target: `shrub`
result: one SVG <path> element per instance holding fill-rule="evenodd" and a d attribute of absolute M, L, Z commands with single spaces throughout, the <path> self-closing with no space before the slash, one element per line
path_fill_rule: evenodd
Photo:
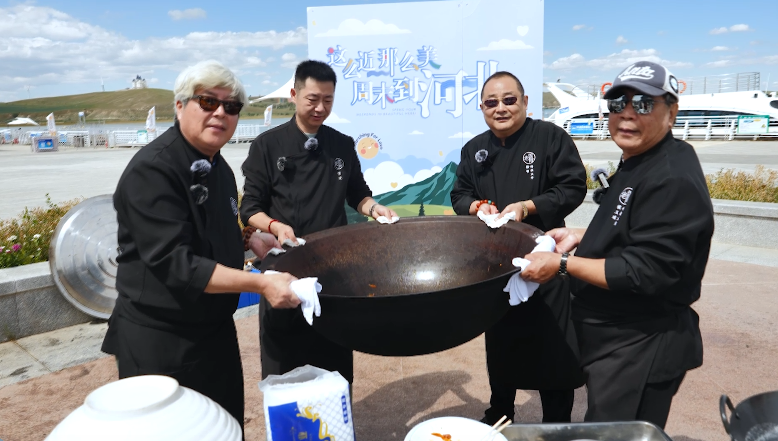
<path fill-rule="evenodd" d="M 712 198 L 733 200 L 777 203 L 778 199 L 778 171 L 765 168 L 761 165 L 757 165 L 755 171 L 752 173 L 730 169 L 726 170 L 722 169 L 714 174 L 706 175 L 707 184 Z"/>
<path fill-rule="evenodd" d="M 81 201 L 77 199 L 58 204 L 52 203 L 48 193 L 46 199 L 46 207 L 27 209 L 15 219 L 7 220 L 0 220 L 0 268 L 5 268 L 34 263 L 47 261 L 49 246 L 53 234 L 60 219 L 74 206 Z"/>

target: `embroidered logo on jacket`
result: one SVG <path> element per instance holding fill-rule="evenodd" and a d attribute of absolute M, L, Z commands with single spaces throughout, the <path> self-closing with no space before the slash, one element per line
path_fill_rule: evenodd
<path fill-rule="evenodd" d="M 522 158 L 526 166 L 526 173 L 529 174 L 531 179 L 534 179 L 534 163 L 536 159 L 536 155 L 532 152 L 525 152 Z"/>
<path fill-rule="evenodd" d="M 234 215 L 238 216 L 238 205 L 236 199 L 232 197 L 230 197 L 230 201 L 231 205 Z"/>
<path fill-rule="evenodd" d="M 627 207 L 627 204 L 633 192 L 633 188 L 629 187 L 624 188 L 619 195 L 619 203 L 614 211 L 612 218 L 614 221 L 614 226 L 616 226 Z"/>
<path fill-rule="evenodd" d="M 338 178 L 338 180 L 342 180 L 342 173 L 341 171 L 344 167 L 344 161 L 340 158 L 336 158 L 334 161 L 334 167 L 337 172 Z"/>

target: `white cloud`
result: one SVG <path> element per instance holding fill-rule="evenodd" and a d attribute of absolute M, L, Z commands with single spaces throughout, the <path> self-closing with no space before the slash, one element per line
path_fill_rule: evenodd
<path fill-rule="evenodd" d="M 346 123 L 350 123 L 350 121 L 344 118 L 339 117 L 338 115 L 333 112 L 332 112 L 326 120 L 328 124 Z"/>
<path fill-rule="evenodd" d="M 300 60 L 298 60 L 296 54 L 292 53 L 284 53 L 281 57 L 282 62 L 280 65 L 285 68 L 295 68 L 299 64 Z"/>
<path fill-rule="evenodd" d="M 98 91 L 101 75 L 107 83 L 125 80 L 143 72 L 154 71 L 154 76 L 167 81 L 166 76 L 175 76 L 184 68 L 206 59 L 216 59 L 240 74 L 244 69 L 253 71 L 256 67 L 264 66 L 268 61 L 255 57 L 259 48 L 278 48 L 307 45 L 307 30 L 303 28 L 282 32 L 271 31 L 257 32 L 195 32 L 180 36 L 161 38 L 130 39 L 119 33 L 81 21 L 56 9 L 28 4 L 0 8 L 0 49 L 0 66 L 0 93 L 12 91 L 16 94 L 24 85 L 41 86 L 68 84 L 93 84 Z"/>
<path fill-rule="evenodd" d="M 412 176 L 404 171 L 400 165 L 392 161 L 385 161 L 372 168 L 365 170 L 364 175 L 365 180 L 375 195 L 398 190 L 410 184 L 416 183 L 428 178 L 443 170 L 438 165 L 431 168 L 418 171 Z"/>
<path fill-rule="evenodd" d="M 414 177 L 405 173 L 400 165 L 391 161 L 387 161 L 379 164 L 374 168 L 367 169 L 364 173 L 364 177 L 366 182 L 374 194 L 381 194 L 392 191 L 398 190 L 414 182 Z"/>
<path fill-rule="evenodd" d="M 284 53 L 281 57 L 282 60 L 285 61 L 292 61 L 297 59 L 297 58 L 296 54 L 292 53 Z"/>
<path fill-rule="evenodd" d="M 448 137 L 451 139 L 469 139 L 474 137 L 474 135 L 469 132 L 459 132 L 451 136 Z"/>
<path fill-rule="evenodd" d="M 624 44 L 628 43 L 628 40 L 623 37 L 621 35 L 617 37 L 616 42 L 618 44 Z"/>
<path fill-rule="evenodd" d="M 413 131 L 408 134 L 410 135 L 423 135 L 423 132 L 417 130 L 413 130 Z"/>
<path fill-rule="evenodd" d="M 174 20 L 183 20 L 202 19 L 207 17 L 206 11 L 200 8 L 190 8 L 192 9 L 178 10 L 172 10 L 168 11 L 168 15 Z"/>
<path fill-rule="evenodd" d="M 518 40 L 500 39 L 502 40 L 490 42 L 487 47 L 482 47 L 477 49 L 478 51 L 493 50 L 515 50 L 532 49 L 533 47 L 524 43 L 522 40 Z"/>
<path fill-rule="evenodd" d="M 716 46 L 712 48 L 711 51 L 729 51 L 730 49 L 728 47 L 724 46 Z"/>
<path fill-rule="evenodd" d="M 715 28 L 710 31 L 710 34 L 721 34 L 729 32 L 739 32 L 752 31 L 748 24 L 736 24 L 729 27 L 730 28 L 724 27 Z"/>
<path fill-rule="evenodd" d="M 430 169 L 427 169 L 418 171 L 414 176 L 414 183 L 422 181 L 438 173 L 443 169 L 438 166 L 434 166 Z"/>
<path fill-rule="evenodd" d="M 551 70 L 566 70 L 587 67 L 602 70 L 615 70 L 622 69 L 631 64 L 640 61 L 649 61 L 661 64 L 669 68 L 684 67 L 692 67 L 691 63 L 666 60 L 661 58 L 658 51 L 654 49 L 649 49 L 635 50 L 625 49 L 620 52 L 614 53 L 604 57 L 587 60 L 580 54 L 573 54 L 567 57 L 562 57 L 556 60 L 547 66 Z"/>
<path fill-rule="evenodd" d="M 706 63 L 704 66 L 709 67 L 725 67 L 733 65 L 732 60 L 725 59 L 727 60 L 720 60 L 713 62 Z"/>
<path fill-rule="evenodd" d="M 573 31 L 577 31 L 585 28 L 587 26 L 583 24 L 578 24 L 580 25 L 574 25 L 572 28 Z"/>
<path fill-rule="evenodd" d="M 388 24 L 376 19 L 369 20 L 365 23 L 357 19 L 346 19 L 340 23 L 337 29 L 331 29 L 322 33 L 316 34 L 316 37 L 350 36 L 373 35 L 402 34 L 412 33 L 406 29 L 402 29 L 393 24 Z"/>
<path fill-rule="evenodd" d="M 269 80 L 266 80 L 262 81 L 263 86 L 264 85 L 268 85 L 271 84 L 271 81 Z"/>

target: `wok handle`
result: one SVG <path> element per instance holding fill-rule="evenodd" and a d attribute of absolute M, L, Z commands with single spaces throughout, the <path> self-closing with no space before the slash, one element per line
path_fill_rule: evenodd
<path fill-rule="evenodd" d="M 724 393 L 720 398 L 720 414 L 726 433 L 731 435 L 730 428 L 730 422 L 727 416 L 726 411 L 726 407 L 730 408 L 730 412 L 733 417 L 739 418 L 736 411 L 729 397 Z"/>

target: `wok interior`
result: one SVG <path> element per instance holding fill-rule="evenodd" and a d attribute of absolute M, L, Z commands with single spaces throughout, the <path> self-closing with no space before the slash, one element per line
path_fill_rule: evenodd
<path fill-rule="evenodd" d="M 287 271 L 298 277 L 318 277 L 323 287 L 322 295 L 350 297 L 379 297 L 407 295 L 440 291 L 478 283 L 514 271 L 512 259 L 529 253 L 535 246 L 534 238 L 540 232 L 533 227 L 513 222 L 500 229 L 492 230 L 476 219 L 448 217 L 405 219 L 393 225 L 362 224 L 337 228 L 311 236 L 307 244 L 292 250 L 279 259 L 275 266 L 277 271 Z"/>

